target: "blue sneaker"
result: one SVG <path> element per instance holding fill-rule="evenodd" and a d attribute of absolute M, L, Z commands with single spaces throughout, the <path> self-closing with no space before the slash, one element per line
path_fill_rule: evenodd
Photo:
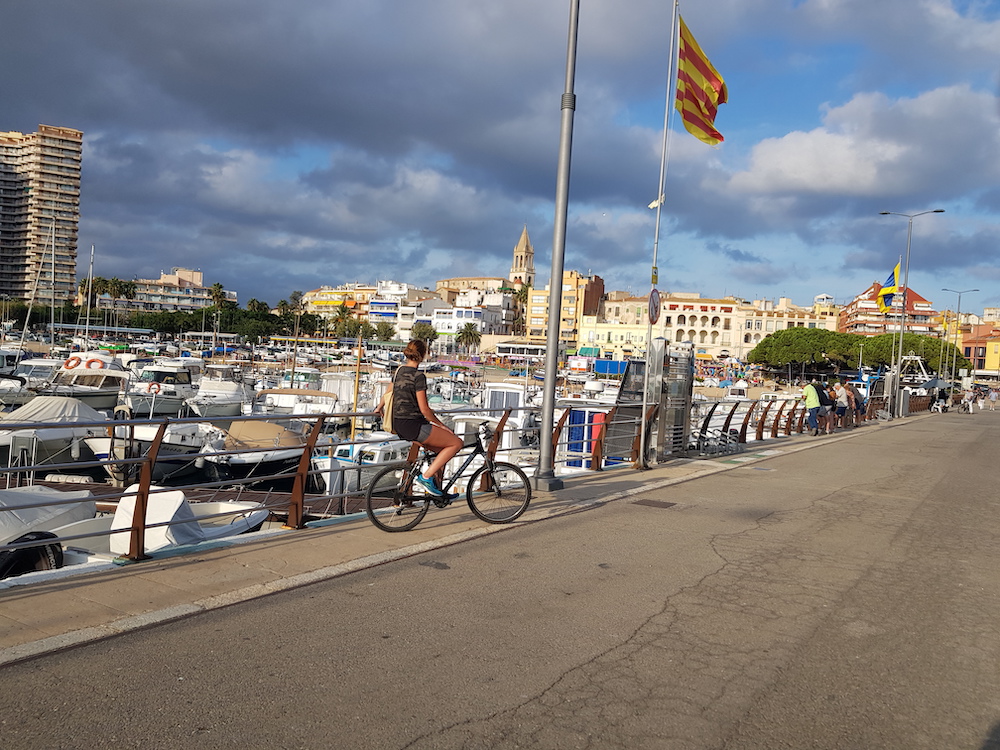
<path fill-rule="evenodd" d="M 437 486 L 434 478 L 426 478 L 419 474 L 418 474 L 414 481 L 422 487 L 430 494 L 436 497 L 442 497 L 443 495 L 442 491 Z"/>

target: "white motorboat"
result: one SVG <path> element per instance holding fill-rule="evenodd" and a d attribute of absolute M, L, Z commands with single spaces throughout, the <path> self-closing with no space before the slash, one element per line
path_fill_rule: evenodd
<path fill-rule="evenodd" d="M 26 403 L 35 397 L 39 389 L 50 383 L 64 363 L 64 359 L 42 358 L 33 358 L 20 361 L 7 378 L 0 378 L 0 404 L 10 408 L 15 408 Z"/>
<path fill-rule="evenodd" d="M 36 485 L 0 490 L 0 545 L 40 542 L 38 546 L 0 551 L 0 579 L 21 575 L 28 572 L 61 568 L 64 563 L 63 550 L 52 530 L 64 525 L 93 517 L 96 512 L 96 504 L 91 493 L 85 490 L 63 491 Z"/>
<path fill-rule="evenodd" d="M 0 416 L 0 461 L 4 461 L 6 466 L 17 465 L 24 466 L 51 463 L 69 463 L 81 460 L 93 460 L 92 453 L 85 443 L 85 438 L 106 435 L 106 417 L 79 399 L 60 396 L 39 396 L 13 412 Z M 12 425 L 30 425 L 16 428 Z"/>
<path fill-rule="evenodd" d="M 325 494 L 336 495 L 361 492 L 366 489 L 368 481 L 387 464 L 405 461 L 411 445 L 409 441 L 401 440 L 392 433 L 380 431 L 370 433 L 365 442 L 331 445 L 323 452 L 318 452 L 311 458 L 312 468 L 317 472 L 325 487 Z"/>
<path fill-rule="evenodd" d="M 213 481 L 242 480 L 275 475 L 291 475 L 296 471 L 306 445 L 306 434 L 272 422 L 243 420 L 233 423 L 229 430 L 219 430 L 219 435 L 208 443 L 202 450 L 206 461 L 205 467 Z"/>
<path fill-rule="evenodd" d="M 156 361 L 142 368 L 137 379 L 129 385 L 125 397 L 126 402 L 135 416 L 177 415 L 187 399 L 196 395 L 197 391 L 192 374 L 193 367 L 184 361 L 190 357 Z"/>
<path fill-rule="evenodd" d="M 206 418 L 237 416 L 241 413 L 244 405 L 253 402 L 255 392 L 252 386 L 244 381 L 238 368 L 230 364 L 208 364 L 199 384 L 197 394 L 186 399 L 184 403 L 194 414 Z"/>
<path fill-rule="evenodd" d="M 149 553 L 183 545 L 192 545 L 258 530 L 271 513 L 257 502 L 189 502 L 181 490 L 165 490 L 154 485 L 148 495 L 144 552 Z M 104 514 L 56 527 L 51 530 L 67 547 L 103 557 L 124 555 L 128 553 L 138 485 L 131 485 L 118 503 L 114 514 Z"/>
<path fill-rule="evenodd" d="M 187 476 L 204 466 L 205 461 L 197 455 L 205 447 L 224 433 L 209 423 L 180 422 L 167 424 L 160 444 L 152 471 L 152 481 L 163 482 Z M 123 463 L 127 459 L 146 457 L 159 428 L 159 423 L 146 424 L 115 425 L 113 436 L 86 437 L 84 441 L 98 461 L 102 461 L 105 470 L 111 478 L 121 485 L 130 477 L 134 477 L 141 465 L 133 463 Z"/>
<path fill-rule="evenodd" d="M 39 395 L 69 397 L 78 399 L 94 409 L 114 409 L 118 402 L 120 394 L 126 389 L 129 375 L 119 361 L 104 351 L 76 354 L 66 359 L 51 383 L 38 389 Z"/>

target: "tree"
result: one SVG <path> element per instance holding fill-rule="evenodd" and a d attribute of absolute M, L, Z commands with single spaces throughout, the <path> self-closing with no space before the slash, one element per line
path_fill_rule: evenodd
<path fill-rule="evenodd" d="M 527 328 L 527 313 L 529 296 L 531 287 L 527 284 L 523 284 L 514 294 L 515 308 L 514 331 L 514 335 L 525 336 Z"/>
<path fill-rule="evenodd" d="M 413 325 L 411 332 L 412 338 L 423 341 L 430 346 L 438 337 L 438 332 L 429 324 L 420 322 Z"/>
<path fill-rule="evenodd" d="M 331 327 L 335 336 L 346 336 L 345 329 L 347 322 L 352 319 L 352 311 L 347 305 L 342 303 L 335 308 L 333 314 Z"/>
<path fill-rule="evenodd" d="M 266 302 L 261 301 L 254 298 L 252 298 L 246 302 L 246 310 L 251 313 L 265 314 L 270 312 L 270 309 Z"/>
<path fill-rule="evenodd" d="M 390 341 L 395 337 L 396 329 L 394 325 L 385 321 L 375 324 L 375 338 L 379 341 Z"/>
<path fill-rule="evenodd" d="M 467 354 L 470 353 L 472 347 L 477 347 L 481 341 L 482 337 L 481 333 L 473 322 L 468 322 L 457 332 L 455 340 L 457 344 L 465 348 Z"/>
<path fill-rule="evenodd" d="M 213 305 L 217 308 L 221 308 L 226 300 L 227 299 L 223 285 L 217 281 L 209 288 L 209 295 L 213 302 Z"/>

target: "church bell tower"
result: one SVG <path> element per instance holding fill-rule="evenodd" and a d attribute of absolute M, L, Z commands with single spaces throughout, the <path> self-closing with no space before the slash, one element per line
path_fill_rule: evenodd
<path fill-rule="evenodd" d="M 512 266 L 510 271 L 509 280 L 513 286 L 524 285 L 534 287 L 535 276 L 534 261 L 534 251 L 529 238 L 526 225 L 525 225 L 519 240 L 514 248 Z"/>

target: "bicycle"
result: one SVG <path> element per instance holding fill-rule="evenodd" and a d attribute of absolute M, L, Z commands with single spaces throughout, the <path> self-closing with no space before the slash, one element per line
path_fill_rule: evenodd
<path fill-rule="evenodd" d="M 521 469 L 510 463 L 493 461 L 482 443 L 493 435 L 485 421 L 477 428 L 476 438 L 462 447 L 472 449 L 459 469 L 441 486 L 446 496 L 477 458 L 483 458 L 483 464 L 472 473 L 466 484 L 465 496 L 470 509 L 482 521 L 495 524 L 512 523 L 525 512 L 530 502 L 531 492 L 527 477 Z M 431 462 L 431 454 L 422 447 L 418 458 L 401 466 L 386 467 L 374 476 L 366 492 L 365 503 L 366 513 L 373 524 L 383 531 L 396 532 L 411 530 L 423 519 L 432 503 L 439 508 L 448 507 L 457 497 L 438 497 L 426 492 L 418 483 L 415 487 L 415 477 Z"/>

